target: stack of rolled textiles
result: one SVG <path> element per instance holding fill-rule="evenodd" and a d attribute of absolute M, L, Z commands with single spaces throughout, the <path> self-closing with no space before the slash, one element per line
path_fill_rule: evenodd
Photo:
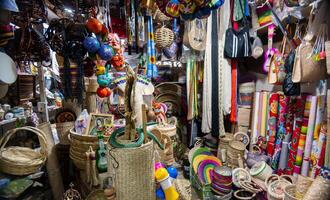
<path fill-rule="evenodd" d="M 226 196 L 232 192 L 232 172 L 231 168 L 224 166 L 220 166 L 222 167 L 215 167 L 211 174 L 212 178 L 211 188 L 214 192 L 220 196 Z"/>

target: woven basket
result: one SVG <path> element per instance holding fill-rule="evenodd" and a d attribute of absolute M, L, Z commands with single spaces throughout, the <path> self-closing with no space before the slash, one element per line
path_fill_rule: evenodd
<path fill-rule="evenodd" d="M 191 184 L 189 180 L 185 179 L 175 179 L 173 183 L 174 185 L 174 186 L 179 194 L 179 199 L 182 200 L 190 200 L 192 199 L 191 188 Z"/>
<path fill-rule="evenodd" d="M 75 132 L 73 128 L 71 130 L 70 128 L 70 133 L 68 138 L 70 142 L 70 157 L 77 168 L 81 170 L 85 170 L 86 164 L 86 160 L 87 160 L 85 152 L 88 152 L 90 145 L 95 151 L 98 147 L 98 139 L 96 136 L 84 135 L 80 135 Z M 106 144 L 109 138 L 110 137 L 104 137 L 104 141 Z"/>
<path fill-rule="evenodd" d="M 289 185 L 285 187 L 284 192 L 285 195 L 283 200 L 301 200 L 297 198 L 295 196 L 296 189 L 296 185 Z"/>
<path fill-rule="evenodd" d="M 58 134 L 60 144 L 67 145 L 71 144 L 70 143 L 69 139 L 68 141 L 68 136 L 71 128 L 72 129 L 74 126 L 75 122 L 66 122 L 64 123 L 56 123 L 57 134 Z"/>
<path fill-rule="evenodd" d="M 31 174 L 37 172 L 40 167 L 44 165 L 47 157 L 47 149 L 46 140 L 43 132 L 37 128 L 31 127 L 21 127 L 23 128 L 18 128 L 8 131 L 4 137 L 0 141 L 0 171 L 4 173 L 15 175 L 26 175 Z M 28 131 L 33 133 L 37 135 L 39 140 L 40 146 L 41 148 L 39 152 L 29 148 L 16 146 L 5 147 L 8 141 L 19 131 Z"/>
<path fill-rule="evenodd" d="M 108 170 L 115 174 L 114 182 L 114 186 L 116 189 L 116 199 L 121 200 L 131 200 L 135 199 L 138 200 L 142 199 L 149 200 L 155 200 L 154 163 L 154 159 L 153 140 L 141 146 L 136 148 L 119 148 L 113 149 L 109 151 L 109 155 Z M 112 147 L 108 145 L 108 150 Z"/>
<path fill-rule="evenodd" d="M 330 198 L 330 180 L 327 180 L 320 176 L 318 176 L 311 185 L 306 193 L 303 198 L 303 200 L 329 200 Z"/>
<path fill-rule="evenodd" d="M 308 189 L 312 184 L 314 180 L 314 179 L 307 177 L 301 176 L 303 175 L 298 175 L 297 181 L 296 184 L 297 188 L 296 186 L 296 191 L 295 195 L 297 198 L 301 198 L 304 197 L 304 196 Z"/>
<path fill-rule="evenodd" d="M 164 27 L 160 27 L 162 28 L 158 28 L 155 33 L 155 39 L 156 45 L 160 48 L 164 48 L 169 46 L 173 43 L 174 39 L 174 34 L 172 30 Z"/>

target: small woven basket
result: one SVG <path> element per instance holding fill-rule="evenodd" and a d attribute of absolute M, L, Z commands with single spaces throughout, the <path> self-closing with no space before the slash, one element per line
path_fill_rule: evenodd
<path fill-rule="evenodd" d="M 172 30 L 165 27 L 160 27 L 162 28 L 158 28 L 155 33 L 155 39 L 156 45 L 160 48 L 164 48 L 169 46 L 173 43 L 174 39 L 174 34 Z"/>
<path fill-rule="evenodd" d="M 158 22 L 163 22 L 171 20 L 171 18 L 167 16 L 157 8 L 154 13 L 153 16 L 154 20 Z"/>
<path fill-rule="evenodd" d="M 73 128 L 75 123 L 73 122 L 66 122 L 62 123 L 56 123 L 56 128 L 59 139 L 60 144 L 66 145 L 70 145 L 70 140 L 69 142 L 68 136 L 70 132 L 70 128 L 71 129 Z"/>
<path fill-rule="evenodd" d="M 284 195 L 285 195 L 283 200 L 301 200 L 297 198 L 295 196 L 296 189 L 296 185 L 287 185 L 284 190 Z"/>
<path fill-rule="evenodd" d="M 37 128 L 31 127 L 24 127 L 20 128 L 9 130 L 6 134 L 0 141 L 0 170 L 1 172 L 13 175 L 26 175 L 31 174 L 37 172 L 40 167 L 44 165 L 47 157 L 47 149 L 46 140 L 43 132 Z M 15 146 L 5 147 L 9 140 L 19 131 L 28 131 L 33 133 L 37 135 L 39 140 L 40 146 L 41 148 L 39 152 L 38 152 L 31 148 Z"/>
<path fill-rule="evenodd" d="M 86 166 L 86 160 L 87 160 L 85 152 L 88 152 L 90 145 L 95 151 L 98 147 L 98 139 L 96 136 L 84 135 L 80 135 L 75 132 L 73 128 L 71 130 L 70 128 L 70 133 L 68 138 L 70 142 L 70 157 L 77 168 L 81 170 L 85 170 Z M 104 137 L 104 141 L 106 144 L 109 138 L 110 137 Z"/>

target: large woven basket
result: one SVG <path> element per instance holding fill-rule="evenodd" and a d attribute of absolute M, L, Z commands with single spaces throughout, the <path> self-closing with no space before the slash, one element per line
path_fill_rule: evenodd
<path fill-rule="evenodd" d="M 85 152 L 87 152 L 90 146 L 95 150 L 98 148 L 98 139 L 96 136 L 84 135 L 80 135 L 75 132 L 73 128 L 71 129 L 70 130 L 69 138 L 70 144 L 70 157 L 77 168 L 81 170 L 85 170 L 86 164 L 86 160 L 87 160 Z M 109 137 L 104 137 L 104 141 L 105 143 L 108 141 Z"/>
<path fill-rule="evenodd" d="M 284 192 L 285 195 L 283 200 L 301 200 L 297 198 L 296 198 L 295 194 L 296 190 L 296 185 L 289 185 L 285 187 Z"/>
<path fill-rule="evenodd" d="M 174 34 L 172 30 L 165 27 L 160 27 L 162 28 L 158 28 L 155 33 L 155 41 L 157 46 L 161 48 L 164 48 L 169 46 L 173 43 L 174 39 Z"/>
<path fill-rule="evenodd" d="M 31 127 L 24 127 L 20 128 L 13 129 L 8 131 L 4 137 L 0 141 L 0 171 L 4 173 L 15 175 L 26 175 L 31 174 L 37 172 L 40 167 L 44 165 L 47 157 L 47 149 L 46 140 L 43 132 L 37 128 Z M 33 133 L 37 135 L 39 140 L 40 146 L 40 151 L 36 151 L 33 149 L 25 147 L 14 146 L 6 147 L 6 145 L 11 138 L 19 131 L 28 131 Z"/>
<path fill-rule="evenodd" d="M 56 123 L 56 128 L 59 139 L 60 144 L 67 145 L 71 144 L 70 143 L 69 138 L 68 140 L 68 136 L 70 132 L 70 131 L 74 126 L 75 122 L 65 122 L 63 123 Z"/>
<path fill-rule="evenodd" d="M 154 200 L 155 198 L 154 157 L 153 140 L 141 146 L 136 148 L 118 148 L 110 150 L 109 153 L 108 171 L 115 174 L 114 182 L 114 186 L 116 189 L 116 199 L 121 200 Z M 108 145 L 108 149 L 112 149 L 110 145 Z"/>
<path fill-rule="evenodd" d="M 330 180 L 327 180 L 322 177 L 323 176 L 318 176 L 314 181 L 305 194 L 303 198 L 303 200 L 329 200 L 330 198 Z"/>

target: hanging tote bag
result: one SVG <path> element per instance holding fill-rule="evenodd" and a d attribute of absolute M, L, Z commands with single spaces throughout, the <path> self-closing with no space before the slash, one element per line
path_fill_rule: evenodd
<path fill-rule="evenodd" d="M 297 83 L 300 82 L 311 82 L 326 79 L 326 64 L 325 59 L 320 59 L 320 52 L 325 51 L 324 39 L 326 36 L 326 30 L 327 26 L 325 24 L 321 24 L 316 40 L 314 44 L 310 41 L 305 41 L 299 46 L 298 53 L 298 57 L 295 62 L 293 73 L 293 82 Z"/>
<path fill-rule="evenodd" d="M 286 72 L 284 64 L 285 60 L 286 39 L 284 36 L 283 39 L 280 49 L 282 50 L 278 51 L 275 51 L 274 56 L 273 54 L 270 66 L 270 70 L 268 72 L 268 82 L 271 84 L 276 84 L 278 85 L 282 84 L 286 76 Z"/>
<path fill-rule="evenodd" d="M 295 62 L 296 50 L 293 49 L 289 54 L 285 60 L 284 66 L 286 71 L 286 75 L 284 80 L 283 83 L 283 91 L 286 96 L 291 96 L 300 95 L 300 83 L 294 83 L 292 80 L 292 72 L 293 66 Z"/>
<path fill-rule="evenodd" d="M 226 36 L 224 50 L 224 56 L 227 58 L 239 58 L 250 57 L 251 55 L 251 47 L 249 31 L 248 22 L 244 14 L 243 16 L 243 23 L 244 27 L 241 30 L 237 31 L 235 30 L 231 27 L 226 30 Z M 243 14 L 243 8 L 241 0 L 239 0 L 240 7 Z"/>

